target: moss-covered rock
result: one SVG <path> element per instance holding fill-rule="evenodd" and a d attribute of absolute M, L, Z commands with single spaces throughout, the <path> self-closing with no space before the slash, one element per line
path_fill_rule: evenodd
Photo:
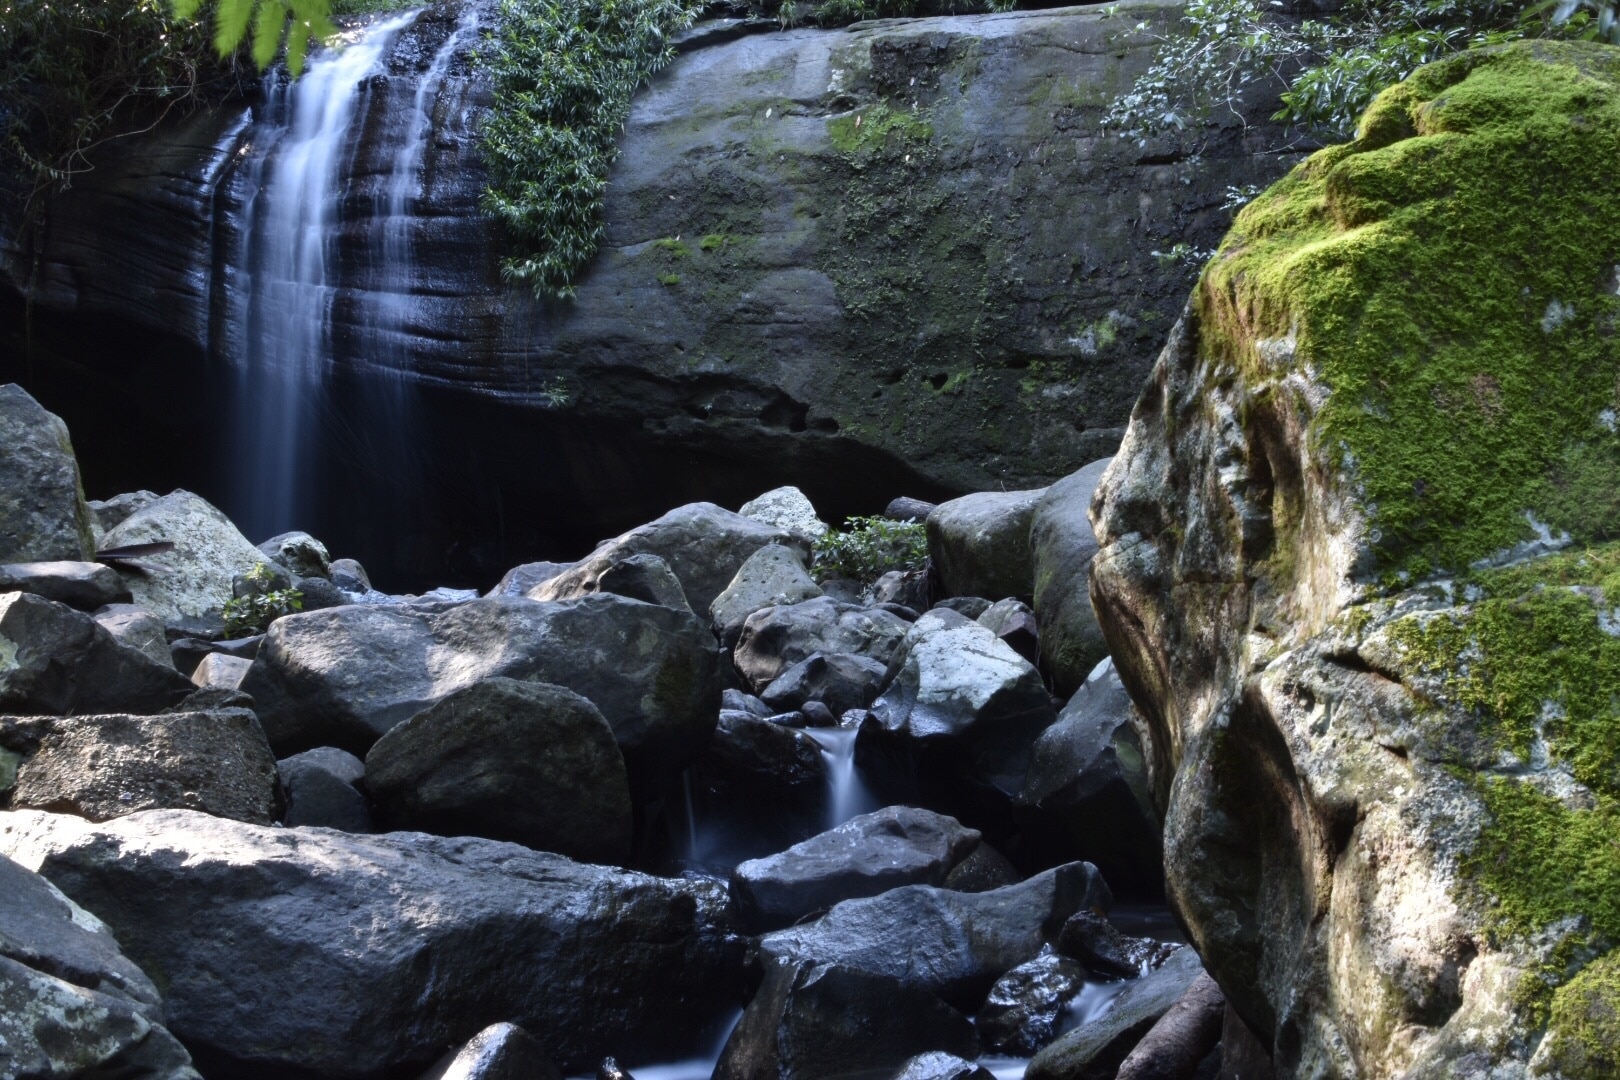
<path fill-rule="evenodd" d="M 1540 43 L 1477 51 L 1427 67 L 1376 100 L 1352 143 L 1319 152 L 1241 213 L 1163 353 L 1099 496 L 1092 596 L 1121 672 L 1152 728 L 1156 794 L 1165 812 L 1168 886 L 1210 968 L 1248 1023 L 1270 1041 L 1282 1075 L 1433 1078 L 1612 1075 L 1614 952 L 1620 935 L 1620 557 L 1620 296 L 1620 205 L 1611 197 L 1620 149 L 1620 50 L 1596 44 Z"/>

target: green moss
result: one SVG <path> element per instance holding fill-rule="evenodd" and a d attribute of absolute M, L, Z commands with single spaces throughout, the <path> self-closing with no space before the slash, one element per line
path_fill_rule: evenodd
<path fill-rule="evenodd" d="M 896 138 L 903 142 L 925 143 L 932 138 L 932 126 L 923 115 L 911 110 L 897 109 L 881 102 L 868 108 L 830 120 L 828 124 L 828 136 L 835 148 L 846 154 L 861 154 L 883 149 L 888 146 L 891 133 L 898 132 Z"/>
<path fill-rule="evenodd" d="M 1591 964 L 1553 996 L 1546 1048 L 1546 1062 L 1569 1080 L 1607 1080 L 1620 1074 L 1620 951 L 1613 951 Z"/>
<path fill-rule="evenodd" d="M 1463 567 L 1535 535 L 1530 516 L 1585 541 L 1620 535 L 1620 505 L 1613 480 L 1620 455 L 1614 420 L 1620 352 L 1614 332 L 1616 263 L 1620 263 L 1620 200 L 1612 199 L 1614 162 L 1620 159 L 1620 50 L 1588 43 L 1539 43 L 1476 51 L 1425 68 L 1375 101 L 1353 143 L 1319 152 L 1244 210 L 1202 278 L 1197 298 L 1206 352 L 1260 378 L 1271 374 L 1287 351 L 1259 346 L 1292 335 L 1298 348 L 1289 366 L 1311 368 L 1332 391 L 1313 421 L 1312 443 L 1328 463 L 1350 456 L 1387 581 Z"/>
<path fill-rule="evenodd" d="M 660 274 L 658 279 L 661 285 L 668 286 L 675 286 L 680 284 L 682 280 L 680 274 L 670 273 Z"/>
<path fill-rule="evenodd" d="M 683 259 L 690 255 L 690 250 L 679 238 L 671 237 L 663 237 L 654 242 L 654 247 L 672 258 Z"/>
<path fill-rule="evenodd" d="M 701 240 L 699 246 L 701 251 L 708 253 L 718 251 L 723 251 L 735 242 L 736 238 L 722 233 L 712 233 L 704 236 Z"/>

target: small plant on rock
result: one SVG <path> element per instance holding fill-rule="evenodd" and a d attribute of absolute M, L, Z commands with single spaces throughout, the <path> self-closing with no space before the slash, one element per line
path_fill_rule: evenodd
<path fill-rule="evenodd" d="M 265 632 L 272 621 L 283 616 L 303 609 L 303 593 L 295 588 L 271 588 L 276 583 L 268 564 L 259 563 L 245 575 L 245 592 L 226 602 L 224 612 L 227 638 L 247 637 Z"/>
<path fill-rule="evenodd" d="M 844 531 L 829 531 L 816 541 L 813 566 L 819 579 L 847 578 L 869 583 L 888 571 L 911 571 L 923 569 L 928 559 L 926 532 L 923 524 L 915 521 L 899 522 L 876 516 L 848 518 Z"/>

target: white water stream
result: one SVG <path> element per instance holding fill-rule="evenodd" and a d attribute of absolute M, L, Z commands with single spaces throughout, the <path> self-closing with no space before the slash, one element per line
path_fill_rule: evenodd
<path fill-rule="evenodd" d="M 808 728 L 805 733 L 819 745 L 827 769 L 829 785 L 828 815 L 825 828 L 832 829 L 859 815 L 880 809 L 878 801 L 869 791 L 860 777 L 855 764 L 856 727 Z"/>

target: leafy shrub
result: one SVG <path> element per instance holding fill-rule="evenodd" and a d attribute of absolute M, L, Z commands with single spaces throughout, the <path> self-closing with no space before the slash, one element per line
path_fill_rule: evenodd
<path fill-rule="evenodd" d="M 927 563 L 928 553 L 925 527 L 922 523 L 913 521 L 900 522 L 881 517 L 851 517 L 843 531 L 830 530 L 816 541 L 813 564 L 819 578 L 847 578 L 869 583 L 890 570 L 909 571 L 922 569 Z"/>
<path fill-rule="evenodd" d="M 267 564 L 259 563 L 245 575 L 245 593 L 228 600 L 224 606 L 226 633 L 227 638 L 245 637 L 265 632 L 275 619 L 302 610 L 304 594 L 296 588 L 274 589 L 274 576 Z"/>

